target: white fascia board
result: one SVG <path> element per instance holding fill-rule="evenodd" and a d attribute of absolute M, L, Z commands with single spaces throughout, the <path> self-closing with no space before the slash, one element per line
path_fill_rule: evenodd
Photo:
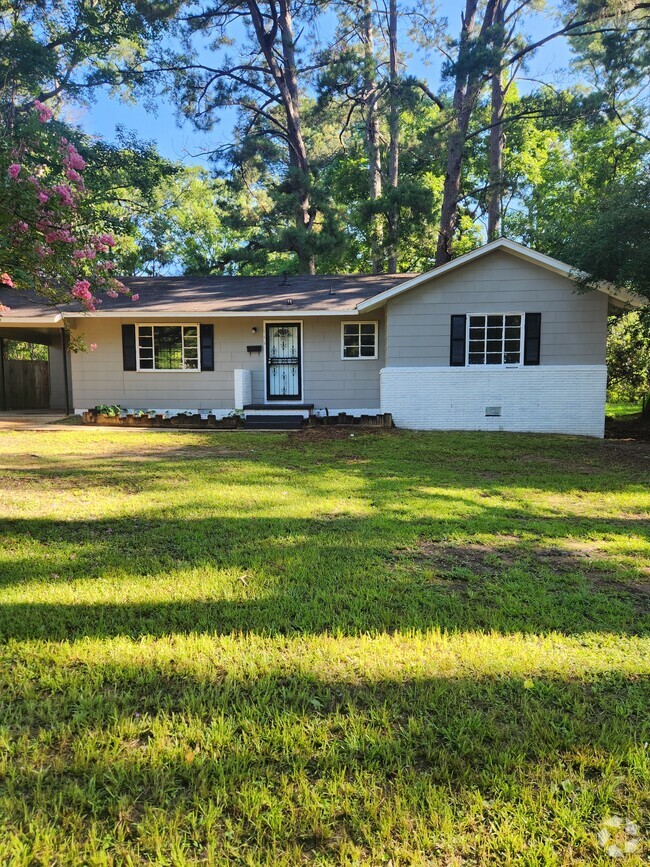
<path fill-rule="evenodd" d="M 4 318 L 0 315 L 0 328 L 5 327 L 52 327 L 62 322 L 63 316 L 59 313 L 51 316 L 34 318 L 30 317 L 22 317 Z"/>
<path fill-rule="evenodd" d="M 503 250 L 524 260 L 538 265 L 560 276 L 573 280 L 581 277 L 581 272 L 569 265 L 545 254 L 540 253 L 509 239 L 500 238 L 459 257 L 443 265 L 415 277 L 358 304 L 357 308 L 360 313 L 369 312 L 384 304 L 388 300 L 424 283 L 439 278 L 447 273 L 472 262 L 496 250 Z M 603 281 L 596 289 L 636 307 L 644 306 L 644 300 L 624 290 L 619 290 Z"/>
<path fill-rule="evenodd" d="M 266 311 L 262 310 L 240 311 L 184 311 L 180 309 L 175 312 L 164 312 L 133 310 L 86 312 L 68 312 L 64 314 L 65 318 L 91 318 L 95 319 L 118 318 L 131 320 L 136 319 L 145 319 L 149 321 L 157 321 L 163 319 L 176 319 L 190 317 L 197 320 L 208 318 L 257 318 L 276 319 L 299 318 L 321 316 L 356 316 L 360 313 L 357 307 L 338 311 L 324 310 L 313 310 L 307 311 L 291 306 L 283 311 Z"/>

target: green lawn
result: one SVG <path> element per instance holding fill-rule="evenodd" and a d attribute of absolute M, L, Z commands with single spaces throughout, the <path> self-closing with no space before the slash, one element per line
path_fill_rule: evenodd
<path fill-rule="evenodd" d="M 650 849 L 650 444 L 525 435 L 373 433 L 323 439 L 309 435 L 74 430 L 0 434 L 0 865 L 192 864 L 559 865 L 612 863 L 597 837 L 610 817 L 637 823 L 638 837 L 610 827 L 607 845 L 638 845 L 621 863 L 644 865 Z"/>
<path fill-rule="evenodd" d="M 625 420 L 632 417 L 632 418 L 640 415 L 642 411 L 642 407 L 641 403 L 623 402 L 614 402 L 608 401 L 606 405 L 606 414 L 608 418 L 619 419 Z"/>

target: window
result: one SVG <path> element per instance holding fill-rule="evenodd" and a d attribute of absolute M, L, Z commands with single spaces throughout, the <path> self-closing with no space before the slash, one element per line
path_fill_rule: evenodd
<path fill-rule="evenodd" d="M 362 358 L 377 359 L 377 322 L 355 322 L 353 323 L 343 323 L 342 330 L 342 358 L 347 359 L 357 359 Z"/>
<path fill-rule="evenodd" d="M 198 325 L 139 325 L 138 330 L 138 370 L 199 370 Z"/>
<path fill-rule="evenodd" d="M 521 361 L 521 351 L 523 320 L 523 314 L 491 314 L 487 315 L 468 315 L 468 365 L 519 365 Z"/>

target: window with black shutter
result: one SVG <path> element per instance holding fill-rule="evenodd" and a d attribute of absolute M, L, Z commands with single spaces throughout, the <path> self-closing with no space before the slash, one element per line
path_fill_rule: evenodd
<path fill-rule="evenodd" d="M 201 370 L 206 371 L 214 371 L 214 326 L 211 324 L 200 324 L 200 348 Z"/>
<path fill-rule="evenodd" d="M 541 313 L 527 313 L 525 317 L 524 356 L 524 365 L 540 365 L 541 334 Z"/>
<path fill-rule="evenodd" d="M 450 342 L 450 366 L 465 366 L 466 346 L 466 317 L 463 313 L 462 315 L 451 315 Z"/>
<path fill-rule="evenodd" d="M 126 371 L 135 371 L 137 368 L 136 343 L 136 328 L 134 324 L 122 324 L 122 331 L 123 368 Z"/>

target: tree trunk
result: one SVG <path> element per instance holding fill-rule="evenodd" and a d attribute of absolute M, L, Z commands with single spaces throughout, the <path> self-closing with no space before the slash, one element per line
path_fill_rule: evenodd
<path fill-rule="evenodd" d="M 289 150 L 289 165 L 292 176 L 291 181 L 296 199 L 295 220 L 298 238 L 296 248 L 300 273 L 315 274 L 315 259 L 305 242 L 312 229 L 316 211 L 310 200 L 310 166 L 306 147 L 302 133 L 300 109 L 300 93 L 295 56 L 295 42 L 289 0 L 279 0 L 277 10 L 277 27 L 280 33 L 283 67 L 279 67 L 276 57 L 277 48 L 273 31 L 267 32 L 259 7 L 256 0 L 247 0 L 257 38 L 269 68 L 273 75 L 281 98 L 286 119 L 287 139 Z"/>
<path fill-rule="evenodd" d="M 502 229 L 503 165 L 504 132 L 502 124 L 504 95 L 501 72 L 494 73 L 492 80 L 491 103 L 491 124 L 489 146 L 489 181 L 487 215 L 488 219 L 487 236 L 488 234 L 488 242 L 500 237 Z"/>
<path fill-rule="evenodd" d="M 389 21 L 388 25 L 389 45 L 389 94 L 390 98 L 389 121 L 390 140 L 389 145 L 389 184 L 391 196 L 388 212 L 389 245 L 388 254 L 388 273 L 397 273 L 397 250 L 399 235 L 399 204 L 397 196 L 399 177 L 399 107 L 398 103 L 399 95 L 398 68 L 397 35 L 398 20 L 397 9 L 397 0 L 389 0 Z"/>
<path fill-rule="evenodd" d="M 375 206 L 382 195 L 382 183 L 379 122 L 377 110 L 378 87 L 376 77 L 374 46 L 374 30 L 372 12 L 372 0 L 364 0 L 363 13 L 364 77 L 365 135 L 369 169 L 369 196 L 371 205 Z M 370 220 L 371 264 L 373 274 L 381 273 L 383 257 L 383 227 L 381 215 L 373 210 Z"/>
<path fill-rule="evenodd" d="M 505 89 L 504 91 L 502 69 L 504 46 L 503 18 L 504 10 L 502 2 L 498 0 L 495 11 L 495 61 L 491 84 L 491 107 L 489 151 L 488 202 L 487 211 L 488 223 L 487 230 L 488 242 L 500 237 L 502 230 L 503 185 L 503 159 L 504 139 L 503 116 Z"/>
<path fill-rule="evenodd" d="M 303 240 L 312 227 L 315 213 L 311 203 L 309 190 L 310 168 L 306 147 L 302 133 L 300 109 L 300 96 L 295 57 L 295 46 L 292 19 L 288 0 L 280 0 L 279 5 L 280 13 L 279 18 L 286 83 L 287 99 L 284 99 L 289 133 L 289 144 L 292 158 L 290 162 L 295 171 L 295 189 L 297 200 L 295 220 L 299 238 L 297 251 L 300 273 L 316 274 L 314 255 L 307 250 Z"/>
<path fill-rule="evenodd" d="M 451 245 L 456 226 L 458 202 L 459 203 L 463 163 L 469 123 L 481 89 L 482 70 L 472 58 L 476 16 L 478 0 L 466 0 L 466 7 L 463 16 L 456 69 L 453 102 L 453 120 L 448 145 L 446 171 L 443 189 L 443 197 L 440 226 L 436 256 L 436 267 L 452 260 Z M 481 38 L 492 24 L 496 0 L 488 0 L 485 11 L 480 33 Z"/>

